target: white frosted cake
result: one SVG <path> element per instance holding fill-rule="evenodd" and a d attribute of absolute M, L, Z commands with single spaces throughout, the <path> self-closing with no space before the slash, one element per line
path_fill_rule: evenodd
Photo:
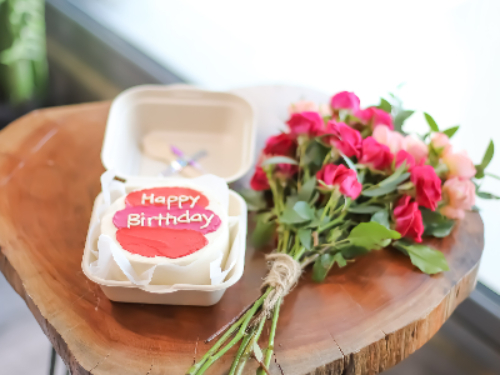
<path fill-rule="evenodd" d="M 136 272 L 140 273 L 154 265 L 169 264 L 183 266 L 188 266 L 194 262 L 206 264 L 207 272 L 209 263 L 222 254 L 224 263 L 229 247 L 229 229 L 227 208 L 218 200 L 216 196 L 202 187 L 191 183 L 175 181 L 163 183 L 133 191 L 119 198 L 105 211 L 101 221 L 101 234 L 109 236 L 129 261 Z"/>

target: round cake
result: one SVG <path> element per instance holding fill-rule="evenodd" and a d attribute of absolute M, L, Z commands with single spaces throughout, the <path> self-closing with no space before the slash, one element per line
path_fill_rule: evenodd
<path fill-rule="evenodd" d="M 188 182 L 173 181 L 163 183 L 133 191 L 117 199 L 104 213 L 101 220 L 101 235 L 109 236 L 130 262 L 136 272 L 141 273 L 152 266 L 165 264 L 187 266 L 194 262 L 206 264 L 207 271 L 210 263 L 222 255 L 224 262 L 228 252 L 229 242 L 229 230 L 227 209 L 216 196 L 202 187 Z"/>

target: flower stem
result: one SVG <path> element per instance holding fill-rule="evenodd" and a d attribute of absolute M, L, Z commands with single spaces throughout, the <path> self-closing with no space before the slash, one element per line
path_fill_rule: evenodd
<path fill-rule="evenodd" d="M 250 357 L 253 350 L 254 345 L 259 339 L 266 321 L 264 317 L 260 322 L 258 327 L 255 332 L 251 337 L 249 341 L 243 349 L 244 349 L 243 355 L 242 355 L 237 368 L 235 375 L 242 375 L 244 369 L 248 360 Z"/>
<path fill-rule="evenodd" d="M 255 328 L 253 328 L 251 332 L 245 336 L 239 348 L 232 364 L 229 372 L 228 375 L 235 375 L 236 370 L 241 358 L 243 353 L 247 346 L 250 340 L 253 335 Z"/>
<path fill-rule="evenodd" d="M 219 340 L 205 355 L 200 361 L 200 362 L 194 365 L 188 370 L 187 375 L 201 375 L 217 360 L 223 355 L 243 337 L 250 321 L 254 316 L 256 312 L 272 289 L 268 288 L 266 291 L 245 314 L 241 319 L 228 329 L 228 330 Z M 218 352 L 216 352 L 219 348 L 238 327 L 240 328 L 234 338 L 223 348 Z"/>
<path fill-rule="evenodd" d="M 269 338 L 268 348 L 266 350 L 264 361 L 264 365 L 268 368 L 271 360 L 274 348 L 274 342 L 277 325 L 280 309 L 281 302 L 281 298 L 279 298 L 276 303 L 274 309 L 271 327 Z M 265 375 L 265 371 L 261 368 L 257 371 L 257 375 Z"/>

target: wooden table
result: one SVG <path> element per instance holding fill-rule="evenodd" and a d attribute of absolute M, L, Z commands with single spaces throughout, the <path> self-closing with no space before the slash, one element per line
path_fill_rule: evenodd
<path fill-rule="evenodd" d="M 203 341 L 256 297 L 265 269 L 262 253 L 248 248 L 245 274 L 240 282 L 228 290 L 220 303 L 212 307 L 153 306 L 113 303 L 106 299 L 99 287 L 83 275 L 80 264 L 93 201 L 99 191 L 99 177 L 103 170 L 99 156 L 109 103 L 96 103 L 36 111 L 18 120 L 0 133 L 0 268 L 18 294 L 23 298 L 44 331 L 73 374 L 180 375 L 209 348 Z M 416 271 L 407 258 L 395 251 L 376 251 L 340 270 L 336 268 L 323 284 L 314 284 L 306 273 L 299 285 L 286 299 L 280 318 L 276 343 L 276 359 L 286 375 L 311 374 L 375 374 L 393 366 L 427 342 L 474 287 L 483 244 L 483 226 L 478 213 L 469 213 L 448 239 L 431 243 L 444 252 L 452 270 L 433 277 Z M 231 352 L 214 367 L 210 374 L 225 374 L 233 357 Z M 273 375 L 281 372 L 273 364 Z"/>

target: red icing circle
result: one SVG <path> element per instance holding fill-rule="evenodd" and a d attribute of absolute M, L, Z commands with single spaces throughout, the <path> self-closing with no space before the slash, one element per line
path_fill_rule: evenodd
<path fill-rule="evenodd" d="M 116 239 L 124 249 L 132 253 L 147 257 L 163 256 L 172 259 L 180 258 L 191 254 L 199 250 L 208 244 L 208 241 L 203 234 L 197 231 L 185 229 L 177 230 L 165 228 L 145 227 L 137 227 L 133 228 L 120 228 L 116 233 Z"/>

